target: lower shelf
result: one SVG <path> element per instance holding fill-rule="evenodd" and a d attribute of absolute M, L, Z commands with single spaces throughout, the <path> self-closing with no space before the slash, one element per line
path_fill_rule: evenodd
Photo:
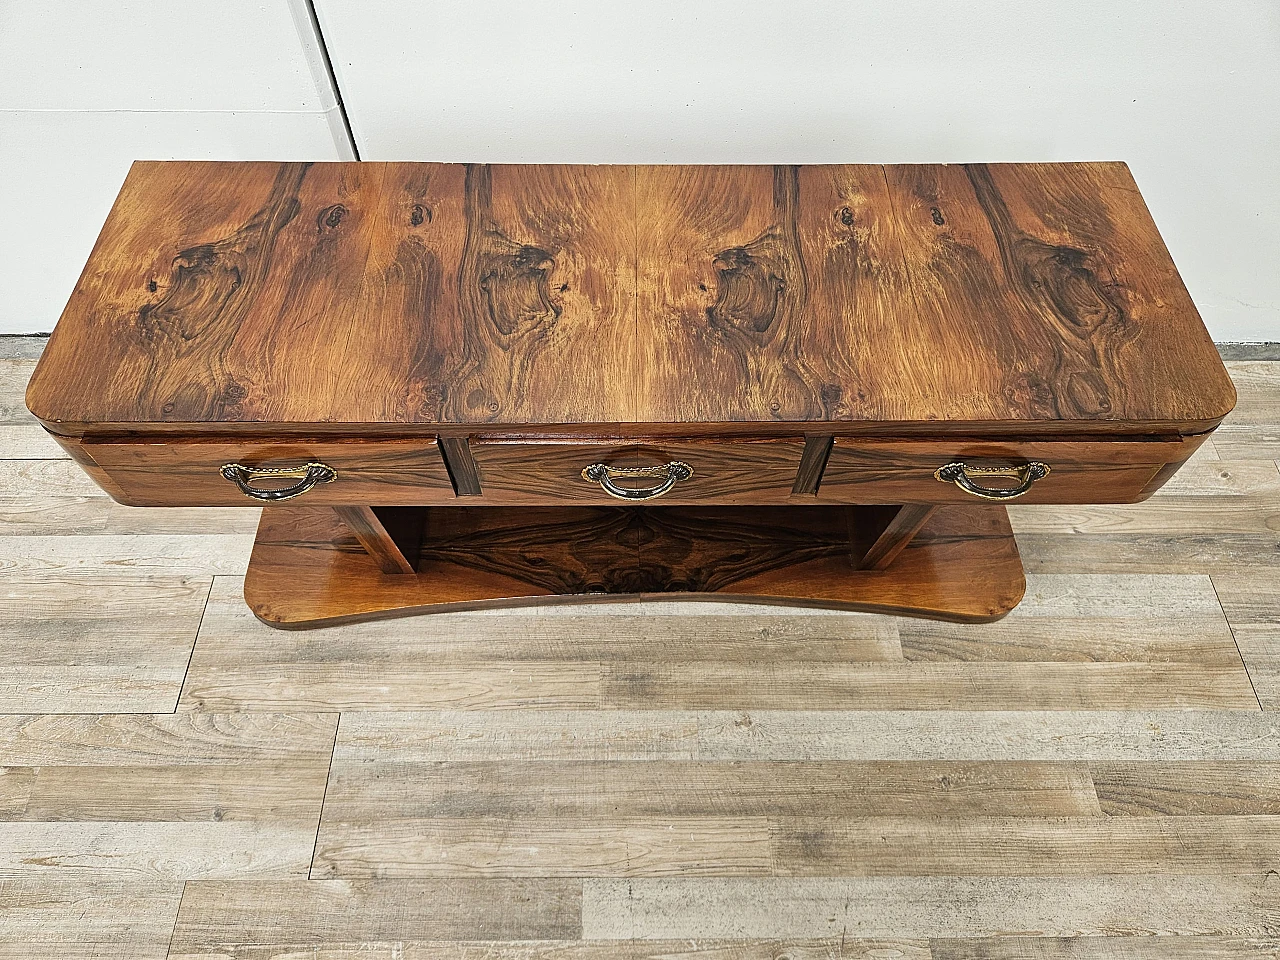
<path fill-rule="evenodd" d="M 1023 570 L 1005 509 L 998 505 L 940 507 L 886 570 L 855 570 L 850 553 L 861 519 L 876 508 L 817 506 L 743 507 L 587 507 L 550 508 L 422 507 L 423 537 L 417 574 L 384 574 L 332 508 L 281 505 L 264 508 L 245 583 L 245 599 L 255 615 L 270 625 L 295 628 L 450 610 L 572 602 L 674 598 L 772 603 L 879 612 L 957 621 L 984 622 L 1001 618 L 1019 602 L 1025 590 Z"/>

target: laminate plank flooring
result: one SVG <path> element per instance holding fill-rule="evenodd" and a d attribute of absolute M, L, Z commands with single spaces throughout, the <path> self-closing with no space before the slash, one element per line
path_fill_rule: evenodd
<path fill-rule="evenodd" d="M 68 459 L 67 455 L 52 437 L 32 418 L 29 422 L 0 423 L 0 455 L 7 460 L 49 460 Z"/>
<path fill-rule="evenodd" d="M 82 877 L 70 876 L 57 879 L 0 878 L 0 957 L 4 960 L 28 960 L 47 957 L 71 960 L 165 960 L 184 888 L 181 881 L 148 882 L 97 877 L 89 881 Z"/>
<path fill-rule="evenodd" d="M 1012 931 L 1051 937 L 1116 935 L 1147 936 L 1163 934 L 1274 937 L 1280 918 L 1275 895 L 1264 876 L 1165 876 L 1011 877 L 636 878 L 583 881 L 582 936 L 615 939 L 676 939 L 696 928 L 706 937 L 840 937 L 854 928 L 860 937 L 899 936 L 907 938 L 988 937 Z"/>
<path fill-rule="evenodd" d="M 216 960 L 777 960 L 979 960 L 1278 960 L 1280 944 L 1280 361 L 1232 361 L 1240 407 L 1167 488 L 1137 507 L 1015 507 L 1011 512 L 1029 577 L 1026 601 L 1003 622 L 970 626 L 808 610 L 673 603 L 456 614 L 291 633 L 257 623 L 239 598 L 257 510 L 128 509 L 106 499 L 29 419 L 21 399 L 39 344 L 0 341 L 0 466 L 0 957 Z"/>
<path fill-rule="evenodd" d="M 172 711 L 177 701 L 211 583 L 210 578 L 109 570 L 24 571 L 16 574 L 0 573 L 0 709 L 0 713 L 116 713 Z"/>
<path fill-rule="evenodd" d="M 1102 937 L 1073 937 L 1050 938 L 1012 937 L 999 939 L 977 938 L 966 940 L 935 940 L 931 943 L 933 960 L 1275 960 L 1280 957 L 1280 945 L 1271 939 L 1236 939 L 1190 936 Z"/>
<path fill-rule="evenodd" d="M 0 753 L 9 772 L 29 770 L 22 804 L 11 803 L 0 824 L 0 877 L 61 879 L 75 873 L 148 882 L 198 877 L 307 875 L 338 717 L 334 715 L 275 716 L 257 713 L 228 716 L 134 714 L 114 717 L 38 715 L 0 717 Z"/>
<path fill-rule="evenodd" d="M 1264 707 L 1269 710 L 1280 710 L 1280 564 L 1273 568 L 1215 574 L 1213 581 L 1223 607 L 1230 617 L 1234 636 L 1253 678 Z"/>

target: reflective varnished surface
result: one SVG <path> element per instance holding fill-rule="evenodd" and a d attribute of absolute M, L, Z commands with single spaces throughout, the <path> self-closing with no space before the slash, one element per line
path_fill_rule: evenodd
<path fill-rule="evenodd" d="M 1235 402 L 1231 384 L 1124 164 L 913 165 L 640 167 L 146 162 L 134 165 L 27 394 L 32 411 L 60 434 L 103 428 L 338 433 L 382 428 L 539 426 L 633 434 L 726 423 L 780 434 L 825 421 L 835 430 L 1025 430 L 1033 433 L 1196 432 L 1216 425 Z"/>
<path fill-rule="evenodd" d="M 258 618 L 277 627 L 302 627 L 482 607 L 648 598 L 734 600 L 892 613 L 966 622 L 994 621 L 1008 613 L 1023 596 L 1026 582 L 1006 511 L 997 505 L 940 507 L 885 570 L 856 568 L 853 553 L 869 548 L 890 518 L 877 516 L 873 508 L 811 507 L 592 507 L 554 508 L 424 507 L 416 574 L 387 573 L 358 537 L 360 531 L 339 521 L 333 509 L 286 506 L 264 511 L 245 583 L 245 599 Z"/>

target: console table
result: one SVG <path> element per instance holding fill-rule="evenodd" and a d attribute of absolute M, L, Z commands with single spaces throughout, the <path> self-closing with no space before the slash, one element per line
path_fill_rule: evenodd
<path fill-rule="evenodd" d="M 995 620 L 1021 600 L 1025 577 L 1003 503 L 1133 503 L 1160 488 L 1234 406 L 1234 389 L 1125 164 L 737 166 L 608 166 L 361 163 L 136 162 L 28 387 L 28 407 L 102 488 L 125 505 L 264 505 L 245 585 L 246 602 L 268 624 L 301 626 L 470 606 L 659 595 L 785 602 L 971 621 Z"/>

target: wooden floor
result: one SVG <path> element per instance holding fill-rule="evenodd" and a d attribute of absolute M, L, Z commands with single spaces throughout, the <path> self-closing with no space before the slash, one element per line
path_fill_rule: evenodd
<path fill-rule="evenodd" d="M 1011 509 L 1029 580 L 1026 601 L 1002 623 L 976 627 L 802 610 L 677 604 L 457 614 L 298 633 L 271 631 L 249 615 L 239 596 L 258 514 L 254 509 L 130 509 L 108 501 L 27 417 L 21 399 L 35 351 L 9 340 L 0 359 L 0 957 L 212 960 L 459 960 L 969 958 L 1280 958 L 1280 362 L 1232 362 L 1241 401 L 1235 416 L 1160 495 L 1139 506 Z"/>

